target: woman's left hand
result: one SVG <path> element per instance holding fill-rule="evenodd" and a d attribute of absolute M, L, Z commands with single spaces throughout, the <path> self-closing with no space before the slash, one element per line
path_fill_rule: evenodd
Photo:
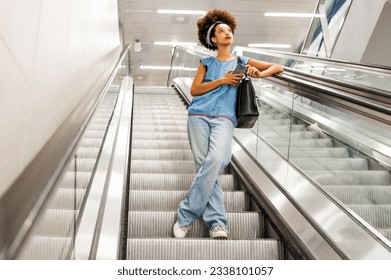
<path fill-rule="evenodd" d="M 256 68 L 251 66 L 247 65 L 247 70 L 246 74 L 250 77 L 257 78 L 261 78 L 262 76 L 261 72 Z"/>

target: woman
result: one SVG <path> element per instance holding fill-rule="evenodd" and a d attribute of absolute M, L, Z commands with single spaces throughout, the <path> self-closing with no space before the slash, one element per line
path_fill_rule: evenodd
<path fill-rule="evenodd" d="M 186 197 L 179 205 L 178 212 L 178 217 L 173 229 L 175 238 L 184 238 L 195 220 L 201 217 L 209 230 L 210 237 L 224 239 L 228 238 L 227 217 L 223 200 L 221 187 L 218 178 L 219 173 L 229 164 L 231 156 L 231 145 L 234 129 L 237 123 L 235 108 L 237 87 L 243 78 L 243 74 L 231 74 L 238 63 L 237 58 L 231 54 L 231 47 L 236 26 L 236 20 L 229 12 L 216 9 L 210 11 L 203 17 L 197 21 L 199 42 L 209 50 L 217 50 L 216 57 L 202 58 L 191 88 L 190 93 L 194 97 L 188 109 L 188 135 L 195 163 L 196 175 L 190 187 Z M 283 67 L 279 65 L 256 60 L 241 56 L 240 60 L 247 68 L 247 74 L 251 77 L 260 78 L 272 75 L 283 71 Z"/>

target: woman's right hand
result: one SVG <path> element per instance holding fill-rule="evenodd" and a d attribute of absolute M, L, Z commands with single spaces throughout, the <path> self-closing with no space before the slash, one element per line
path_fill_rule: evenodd
<path fill-rule="evenodd" d="M 226 74 L 224 78 L 224 83 L 228 85 L 237 86 L 238 86 L 244 77 L 244 75 L 242 74 L 232 74 L 233 70 L 229 70 Z"/>

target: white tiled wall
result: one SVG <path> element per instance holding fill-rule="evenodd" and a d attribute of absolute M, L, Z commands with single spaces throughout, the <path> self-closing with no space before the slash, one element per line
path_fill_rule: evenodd
<path fill-rule="evenodd" d="M 8 188 L 78 103 L 113 61 L 114 57 L 110 55 L 120 44 L 118 27 L 117 0 L 0 0 L 0 196 Z"/>

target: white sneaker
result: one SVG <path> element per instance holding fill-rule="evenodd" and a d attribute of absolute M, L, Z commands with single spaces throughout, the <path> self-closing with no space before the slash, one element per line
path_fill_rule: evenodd
<path fill-rule="evenodd" d="M 174 236 L 177 238 L 182 238 L 186 237 L 187 233 L 191 228 L 192 226 L 190 225 L 181 227 L 178 223 L 177 221 L 174 225 L 173 230 Z"/>
<path fill-rule="evenodd" d="M 219 239 L 227 239 L 228 237 L 228 231 L 225 226 L 221 225 L 217 225 L 212 231 L 210 234 L 211 239 L 212 238 Z"/>

